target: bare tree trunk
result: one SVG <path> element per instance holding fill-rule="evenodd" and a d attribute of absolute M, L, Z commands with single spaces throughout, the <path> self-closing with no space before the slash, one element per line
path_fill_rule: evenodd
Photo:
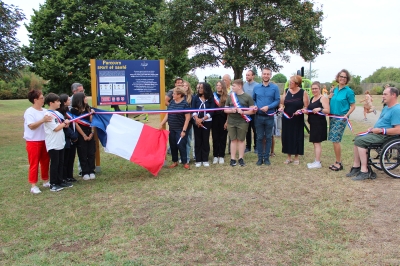
<path fill-rule="evenodd" d="M 233 67 L 234 73 L 234 79 L 242 79 L 242 75 L 244 67 Z"/>

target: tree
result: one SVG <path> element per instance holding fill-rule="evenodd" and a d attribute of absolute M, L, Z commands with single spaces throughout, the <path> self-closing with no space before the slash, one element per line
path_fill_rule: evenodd
<path fill-rule="evenodd" d="M 222 77 L 215 74 L 213 74 L 206 77 L 207 84 L 208 83 L 210 84 L 212 89 L 214 89 L 216 87 L 216 83 L 222 79 Z"/>
<path fill-rule="evenodd" d="M 24 67 L 25 61 L 20 48 L 19 44 L 19 40 L 16 39 L 16 34 L 19 27 L 18 22 L 25 20 L 25 16 L 19 8 L 13 5 L 8 5 L 0 1 L 0 79 L 7 81 L 10 81 L 19 76 L 19 70 Z"/>
<path fill-rule="evenodd" d="M 47 0 L 44 5 L 40 5 L 39 10 L 35 10 L 30 23 L 27 27 L 30 39 L 29 45 L 23 48 L 26 58 L 33 63 L 32 70 L 49 81 L 49 89 L 54 92 L 62 92 L 69 91 L 70 85 L 74 82 L 80 82 L 86 87 L 90 87 L 90 73 L 89 62 L 90 58 L 99 59 L 115 59 L 124 60 L 153 59 L 166 58 L 166 81 L 173 78 L 174 69 L 181 68 L 186 70 L 174 75 L 185 75 L 190 68 L 187 57 L 187 50 L 182 50 L 178 53 L 169 53 L 161 51 L 160 25 L 157 21 L 157 15 L 163 7 L 163 0 L 152 0 L 148 1 L 142 0 L 72 0 L 68 1 L 58 0 Z"/>
<path fill-rule="evenodd" d="M 196 87 L 199 82 L 199 81 L 198 77 L 195 74 L 191 73 L 193 74 L 188 74 L 183 77 L 183 79 L 189 82 L 191 87 L 191 89 L 194 95 L 195 92 L 196 94 Z"/>
<path fill-rule="evenodd" d="M 378 69 L 371 75 L 362 81 L 364 83 L 379 83 L 400 82 L 400 68 L 388 67 L 390 68 L 383 67 L 379 69 Z"/>
<path fill-rule="evenodd" d="M 359 95 L 363 93 L 363 90 L 360 84 L 361 84 L 361 76 L 357 75 L 351 75 L 351 79 L 349 83 L 348 84 L 349 87 L 353 90 L 356 95 Z"/>
<path fill-rule="evenodd" d="M 276 74 L 271 78 L 271 82 L 272 81 L 276 83 L 286 83 L 287 80 L 286 76 L 280 73 Z"/>
<path fill-rule="evenodd" d="M 234 71 L 234 79 L 241 78 L 244 68 L 269 66 L 273 71 L 278 71 L 282 66 L 276 63 L 277 57 L 286 62 L 290 61 L 287 52 L 298 54 L 307 61 L 311 61 L 318 55 L 324 53 L 326 40 L 322 35 L 320 24 L 323 18 L 323 12 L 310 1 L 300 1 L 296 0 L 276 1 L 254 0 L 250 1 L 234 0 L 230 1 L 220 0 L 209 1 L 205 0 L 172 0 L 167 3 L 168 8 L 162 16 L 163 35 L 170 40 L 168 49 L 177 51 L 191 47 L 195 48 L 196 54 L 192 59 L 193 65 L 198 67 L 211 66 L 216 66 L 221 63 L 227 68 L 232 67 Z"/>
<path fill-rule="evenodd" d="M 318 69 L 312 69 L 311 72 L 311 77 L 310 75 L 310 71 L 309 69 L 305 69 L 304 72 L 304 78 L 312 80 L 314 80 L 318 78 Z M 297 75 L 297 73 L 293 73 L 291 74 L 292 76 Z"/>

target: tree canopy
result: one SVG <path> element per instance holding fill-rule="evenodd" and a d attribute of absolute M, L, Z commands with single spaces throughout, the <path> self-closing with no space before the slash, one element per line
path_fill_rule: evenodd
<path fill-rule="evenodd" d="M 81 82 L 85 87 L 90 87 L 90 73 L 89 62 L 90 58 L 101 59 L 116 59 L 125 60 L 166 58 L 166 80 L 172 79 L 174 75 L 185 75 L 190 68 L 187 57 L 187 49 L 174 54 L 161 52 L 160 26 L 157 22 L 157 15 L 163 7 L 163 0 L 152 0 L 148 1 L 142 0 L 72 0 L 68 1 L 58 0 L 48 0 L 35 11 L 27 28 L 30 39 L 29 45 L 23 48 L 26 57 L 32 64 L 32 70 L 49 81 L 49 89 L 54 92 L 62 92 L 69 91 L 70 85 L 74 82 Z"/>
<path fill-rule="evenodd" d="M 386 67 L 382 67 L 382 68 L 376 70 L 373 74 L 366 78 L 361 82 L 366 83 L 387 83 L 394 82 L 399 83 L 400 81 L 400 68 L 391 67 L 387 68 Z"/>
<path fill-rule="evenodd" d="M 24 20 L 25 16 L 19 8 L 13 5 L 8 5 L 1 1 L 0 2 L 0 79 L 7 81 L 10 81 L 19 76 L 19 70 L 23 68 L 25 61 L 20 48 L 19 44 L 19 40 L 16 38 L 17 30 L 19 27 L 18 23 Z"/>
<path fill-rule="evenodd" d="M 286 83 L 287 79 L 287 78 L 284 74 L 278 73 L 279 74 L 275 74 L 271 79 L 271 81 L 275 82 L 276 83 Z"/>
<path fill-rule="evenodd" d="M 226 67 L 232 67 L 234 71 L 234 78 L 241 78 L 244 68 L 268 66 L 275 71 L 279 71 L 282 66 L 277 63 L 278 58 L 285 62 L 289 61 L 288 53 L 298 54 L 306 61 L 312 60 L 318 55 L 324 53 L 326 38 L 322 36 L 320 23 L 323 19 L 323 12 L 310 1 L 286 0 L 267 1 L 263 0 L 253 0 L 249 1 L 237 0 L 228 1 L 224 0 L 173 0 L 167 3 L 168 8 L 162 17 L 163 35 L 170 40 L 168 44 L 170 50 L 177 51 L 193 46 L 196 54 L 192 59 L 193 67 L 216 66 L 222 64 Z"/>

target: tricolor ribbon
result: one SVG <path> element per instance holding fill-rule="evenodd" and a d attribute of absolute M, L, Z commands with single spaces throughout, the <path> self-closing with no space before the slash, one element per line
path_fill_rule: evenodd
<path fill-rule="evenodd" d="M 213 93 L 214 97 L 214 101 L 217 106 L 220 107 L 220 99 L 217 93 L 215 92 Z"/>
<path fill-rule="evenodd" d="M 372 131 L 370 130 L 366 130 L 368 131 L 358 133 L 358 134 L 355 135 L 359 136 L 363 136 L 368 134 Z"/>
<path fill-rule="evenodd" d="M 354 134 L 352 125 L 348 117 L 341 116 L 329 114 L 327 115 L 326 116 L 334 118 L 344 120 L 342 119 L 346 119 L 346 122 L 350 130 L 351 130 Z"/>
<path fill-rule="evenodd" d="M 72 118 L 70 121 L 71 122 L 77 122 L 79 124 L 90 127 L 91 125 L 91 123 L 84 120 L 82 119 L 89 116 L 93 114 L 92 113 L 88 113 L 80 116 L 76 116 L 71 113 L 67 112 L 67 115 Z M 103 112 L 101 113 L 105 113 L 107 112 Z"/>
<path fill-rule="evenodd" d="M 233 104 L 236 108 L 242 108 L 236 94 L 237 93 L 231 92 L 230 96 Z M 251 120 L 250 116 L 243 114 L 241 114 L 242 118 L 245 119 L 245 120 L 248 124 Z"/>
<path fill-rule="evenodd" d="M 64 119 L 59 116 L 56 112 L 52 110 L 48 110 L 51 114 L 52 116 L 56 118 L 60 125 L 62 123 Z"/>
<path fill-rule="evenodd" d="M 307 108 L 306 113 L 309 114 L 315 114 L 318 115 L 325 116 L 327 115 L 321 112 L 320 111 L 315 113 L 311 110 L 308 110 Z"/>
<path fill-rule="evenodd" d="M 291 116 L 290 116 L 285 112 L 284 111 L 282 112 L 284 117 L 288 119 L 292 119 L 296 114 L 301 115 L 299 114 L 304 114 L 299 110 L 298 110 Z"/>

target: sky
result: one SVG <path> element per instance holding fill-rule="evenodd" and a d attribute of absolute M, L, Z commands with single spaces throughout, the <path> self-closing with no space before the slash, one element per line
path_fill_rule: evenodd
<path fill-rule="evenodd" d="M 331 82 L 339 71 L 343 68 L 349 70 L 352 75 L 359 75 L 363 79 L 368 77 L 376 70 L 382 67 L 400 67 L 400 14 L 400 0 L 382 0 L 378 1 L 366 0 L 315 0 L 316 5 L 321 6 L 324 13 L 324 19 L 322 23 L 322 33 L 328 39 L 325 54 L 318 56 L 311 64 L 311 69 L 317 69 L 318 78 L 314 79 L 323 82 Z M 44 4 L 45 0 L 2 0 L 7 4 L 13 4 L 22 9 L 28 19 L 24 22 L 28 24 L 33 13 L 33 9 L 38 10 L 40 4 Z M 310 70 L 310 62 L 305 62 L 300 56 L 292 55 L 289 63 L 277 62 L 283 66 L 279 72 L 289 77 L 303 66 Z M 221 67 L 215 68 L 197 69 L 193 71 L 201 81 L 207 76 L 214 74 L 221 76 L 229 73 L 233 79 L 233 69 Z M 22 24 L 16 37 L 26 46 L 29 42 L 26 29 Z"/>

